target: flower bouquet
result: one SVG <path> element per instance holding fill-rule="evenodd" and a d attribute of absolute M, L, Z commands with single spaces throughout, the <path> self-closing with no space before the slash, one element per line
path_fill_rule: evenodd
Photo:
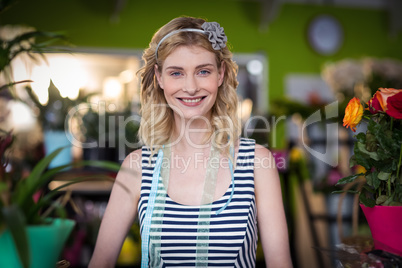
<path fill-rule="evenodd" d="M 367 207 L 374 207 L 375 205 L 390 206 L 402 206 L 402 173 L 401 169 L 402 149 L 402 89 L 380 88 L 367 103 L 363 103 L 356 97 L 350 100 L 345 110 L 345 116 L 343 120 L 344 126 L 356 132 L 356 127 L 364 120 L 367 124 L 367 128 L 366 132 L 360 132 L 355 136 L 356 140 L 353 149 L 354 153 L 350 160 L 350 167 L 359 166 L 364 167 L 364 172 L 356 174 L 340 179 L 336 185 L 340 185 L 353 182 L 364 177 L 365 181 L 361 190 L 355 191 L 359 194 L 360 202 Z"/>

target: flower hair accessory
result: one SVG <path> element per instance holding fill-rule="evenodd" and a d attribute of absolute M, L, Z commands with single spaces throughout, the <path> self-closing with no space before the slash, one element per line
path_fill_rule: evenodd
<path fill-rule="evenodd" d="M 169 33 L 162 38 L 159 42 L 156 48 L 155 52 L 155 56 L 157 59 L 158 55 L 158 50 L 161 44 L 169 37 L 177 33 L 182 32 L 197 32 L 202 33 L 208 35 L 208 39 L 211 43 L 212 46 L 214 50 L 219 50 L 225 47 L 226 47 L 227 37 L 224 32 L 224 28 L 219 25 L 219 23 L 215 22 L 204 22 L 201 27 L 202 27 L 202 31 L 201 29 L 191 28 L 185 28 L 176 30 Z"/>
<path fill-rule="evenodd" d="M 203 30 L 208 34 L 208 39 L 211 43 L 214 50 L 219 50 L 225 47 L 227 41 L 227 37 L 224 32 L 224 28 L 220 27 L 219 23 L 215 22 L 204 22 L 202 26 Z"/>

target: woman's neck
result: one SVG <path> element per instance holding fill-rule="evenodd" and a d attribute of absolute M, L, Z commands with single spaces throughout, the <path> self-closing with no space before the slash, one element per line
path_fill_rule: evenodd
<path fill-rule="evenodd" d="M 175 126 L 171 142 L 175 149 L 181 151 L 197 151 L 205 149 L 210 147 L 210 138 L 212 130 L 212 126 L 210 122 L 204 118 L 200 119 L 191 119 L 182 121 L 180 120 L 176 120 Z"/>

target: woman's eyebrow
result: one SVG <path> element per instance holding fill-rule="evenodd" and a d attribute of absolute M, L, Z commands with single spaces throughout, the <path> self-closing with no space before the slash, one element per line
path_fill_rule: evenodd
<path fill-rule="evenodd" d="M 165 68 L 167 69 L 165 70 L 172 69 L 176 69 L 174 70 L 180 69 L 178 70 L 183 70 L 184 68 L 177 66 L 169 66 Z"/>
<path fill-rule="evenodd" d="M 209 63 L 205 63 L 207 64 L 202 64 L 197 66 L 196 68 L 200 68 L 209 67 L 211 66 L 214 67 L 214 65 Z"/>
<path fill-rule="evenodd" d="M 195 67 L 197 69 L 201 68 L 214 66 L 214 64 L 208 63 L 204 63 L 206 64 L 201 64 Z M 172 69 L 177 70 L 184 70 L 184 68 L 179 66 L 170 66 L 166 67 L 166 70 Z"/>

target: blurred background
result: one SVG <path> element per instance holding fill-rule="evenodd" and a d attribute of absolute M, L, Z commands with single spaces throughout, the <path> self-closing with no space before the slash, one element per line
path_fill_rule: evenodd
<path fill-rule="evenodd" d="M 352 151 L 353 133 L 343 128 L 341 123 L 346 103 L 356 95 L 366 102 L 379 87 L 402 88 L 402 3 L 397 0 L 209 0 L 201 1 L 71 0 L 67 1 L 37 0 L 19 0 L 15 1 L 1 1 L 0 36 L 2 40 L 9 40 L 20 34 L 33 29 L 64 34 L 66 39 L 52 44 L 52 49 L 44 50 L 45 57 L 34 57 L 22 53 L 14 59 L 10 69 L 0 77 L 4 81 L 31 80 L 0 93 L 0 125 L 2 129 L 12 130 L 18 138 L 14 145 L 14 159 L 22 163 L 26 171 L 44 155 L 53 150 L 52 146 L 75 145 L 52 165 L 84 159 L 104 159 L 119 162 L 131 151 L 140 146 L 136 137 L 139 123 L 139 79 L 136 73 L 142 65 L 141 55 L 157 29 L 175 17 L 184 15 L 203 18 L 220 23 L 228 37 L 228 43 L 239 66 L 239 81 L 240 117 L 243 123 L 243 136 L 252 137 L 273 151 L 282 178 L 285 206 L 288 218 L 292 256 L 295 267 L 336 267 L 339 256 L 334 256 L 335 246 L 341 244 L 343 238 L 352 235 L 353 195 L 340 196 L 330 192 L 340 189 L 333 185 L 341 178 L 351 174 L 348 161 Z M 69 260 L 73 267 L 85 267 L 92 253 L 97 231 L 110 191 L 110 184 L 75 188 L 73 194 L 76 205 L 84 212 L 75 218 L 79 222 L 64 253 L 64 258 Z M 134 225 L 123 247 L 119 262 L 121 267 L 137 267 L 140 256 L 138 226 Z M 360 218 L 359 233 L 366 234 L 364 218 Z M 257 256 L 259 267 L 264 267 L 260 246 Z M 18 99 L 14 98 L 11 92 L 17 93 Z"/>

